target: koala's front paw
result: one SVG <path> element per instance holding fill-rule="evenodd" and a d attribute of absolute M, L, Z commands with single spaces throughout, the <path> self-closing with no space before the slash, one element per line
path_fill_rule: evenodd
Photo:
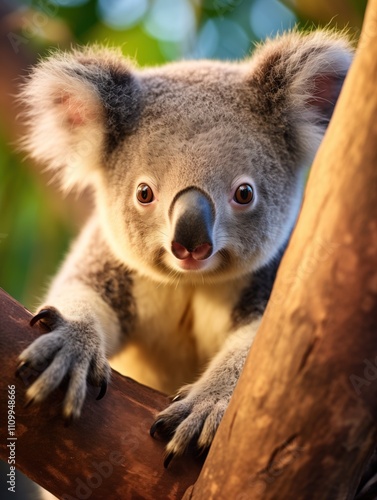
<path fill-rule="evenodd" d="M 41 320 L 52 332 L 42 335 L 19 355 L 20 363 L 17 370 L 18 375 L 27 367 L 44 370 L 38 378 L 28 389 L 26 394 L 27 405 L 44 400 L 53 390 L 59 386 L 65 376 L 69 374 L 69 383 L 63 406 L 64 417 L 68 419 L 79 417 L 85 399 L 87 379 L 93 384 L 101 387 L 98 399 L 104 396 L 111 371 L 105 356 L 104 348 L 101 341 L 101 337 L 96 330 L 94 322 L 87 319 L 71 321 L 65 320 L 58 310 L 52 307 L 47 307 L 34 316 L 30 322 L 32 326 Z"/>
<path fill-rule="evenodd" d="M 200 451 L 209 448 L 232 395 L 234 384 L 204 384 L 200 381 L 195 384 L 184 387 L 169 407 L 158 415 L 150 431 L 152 438 L 156 432 L 162 436 L 171 438 L 166 449 L 167 454 L 164 463 L 167 468 L 174 456 L 183 454 L 190 445 L 195 445 Z"/>

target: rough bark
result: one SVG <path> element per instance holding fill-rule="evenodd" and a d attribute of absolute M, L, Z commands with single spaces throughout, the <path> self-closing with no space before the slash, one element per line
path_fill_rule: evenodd
<path fill-rule="evenodd" d="M 2 374 L 0 380 L 0 405 L 2 420 L 0 431 L 0 458 L 7 462 L 10 455 L 8 444 L 15 442 L 16 467 L 36 482 L 60 498 L 71 500 L 81 498 L 102 499 L 171 499 L 180 498 L 188 486 L 194 482 L 200 470 L 200 463 L 191 457 L 177 461 L 167 470 L 163 468 L 164 443 L 150 438 L 149 429 L 157 413 L 168 405 L 169 401 L 167 397 L 114 372 L 108 390 L 109 394 L 100 401 L 96 401 L 98 388 L 90 388 L 81 419 L 65 427 L 61 414 L 61 402 L 64 395 L 63 390 L 57 391 L 42 405 L 23 408 L 26 387 L 38 373 L 31 371 L 25 372 L 21 378 L 15 376 L 18 354 L 43 331 L 36 326 L 32 329 L 29 325 L 31 314 L 0 289 L 0 357 Z M 15 386 L 15 437 L 9 433 L 6 418 L 8 407 L 8 388 L 11 384 Z"/>
<path fill-rule="evenodd" d="M 354 498 L 363 471 L 377 443 L 377 122 L 377 0 L 370 0 L 361 39 L 355 60 L 347 78 L 328 131 L 313 165 L 300 218 L 280 268 L 269 305 L 240 380 L 197 483 L 186 492 L 185 499 L 235 499 L 240 500 L 315 499 L 342 500 Z"/>

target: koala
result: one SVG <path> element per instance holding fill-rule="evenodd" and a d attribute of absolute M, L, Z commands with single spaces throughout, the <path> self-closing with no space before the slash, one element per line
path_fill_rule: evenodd
<path fill-rule="evenodd" d="M 29 129 L 24 145 L 30 155 L 53 170 L 64 190 L 92 188 L 95 202 L 93 212 L 74 244 L 30 323 L 44 322 L 51 332 L 41 336 L 21 353 L 19 370 L 49 362 L 37 380 L 26 390 L 29 403 L 43 401 L 68 375 L 69 381 L 63 405 L 64 418 L 79 418 L 89 382 L 101 388 L 99 397 L 103 396 L 110 378 L 110 362 L 124 373 L 163 392 L 176 395 L 170 406 L 158 415 L 150 431 L 168 437 L 165 466 L 191 444 L 202 450 L 210 446 L 236 385 L 270 295 L 278 267 L 300 209 L 305 175 L 326 130 L 354 53 L 344 34 L 320 30 L 305 34 L 293 31 L 261 44 L 249 58 L 235 62 L 199 60 L 174 62 L 160 67 L 138 68 L 116 51 L 94 47 L 53 54 L 34 68 L 21 93 Z"/>

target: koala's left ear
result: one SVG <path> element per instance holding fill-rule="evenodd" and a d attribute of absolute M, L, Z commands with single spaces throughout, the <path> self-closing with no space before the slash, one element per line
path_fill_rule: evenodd
<path fill-rule="evenodd" d="M 343 83 L 353 58 L 354 51 L 349 41 L 344 35 L 325 30 L 319 30 L 305 34 L 294 31 L 268 41 L 257 49 L 252 58 L 247 77 L 247 82 L 255 97 L 253 101 L 254 110 L 279 126 L 289 141 L 294 134 L 304 156 L 311 158 L 315 153 L 322 138 L 331 117 Z"/>
<path fill-rule="evenodd" d="M 29 128 L 23 146 L 34 158 L 47 164 L 49 168 L 54 169 L 60 179 L 63 188 L 69 188 L 74 185 L 81 188 L 94 183 L 97 175 L 102 171 L 105 155 L 136 125 L 140 101 L 140 92 L 138 83 L 130 64 L 122 55 L 111 50 L 90 48 L 74 51 L 68 54 L 60 53 L 51 56 L 37 65 L 25 84 L 20 97 L 26 109 L 26 116 Z"/>

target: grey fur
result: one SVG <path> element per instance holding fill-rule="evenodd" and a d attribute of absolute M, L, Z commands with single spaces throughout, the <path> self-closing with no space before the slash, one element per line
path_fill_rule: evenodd
<path fill-rule="evenodd" d="M 26 397 L 37 401 L 46 397 L 68 373 L 70 382 L 64 406 L 64 414 L 78 416 L 84 401 L 87 377 L 98 384 L 109 378 L 108 359 L 126 348 L 126 373 L 169 393 L 181 388 L 181 399 L 161 413 L 153 431 L 169 434 L 168 454 L 181 454 L 193 440 L 200 447 L 209 447 L 232 393 L 270 294 L 277 268 L 299 210 L 305 169 L 309 165 L 325 131 L 354 52 L 343 35 L 322 31 L 305 35 L 293 32 L 267 42 L 249 59 L 240 62 L 186 61 L 149 69 L 137 69 L 115 52 L 93 49 L 53 55 L 34 70 L 23 91 L 30 131 L 24 143 L 29 152 L 56 172 L 64 188 L 92 186 L 96 200 L 96 209 L 55 279 L 41 309 L 51 310 L 52 332 L 40 338 L 21 354 L 20 359 L 34 366 L 46 358 L 51 365 L 29 389 Z M 240 206 L 233 198 L 237 187 L 246 183 L 252 187 L 250 204 Z M 149 205 L 136 200 L 139 183 L 149 184 L 155 197 Z M 192 257 L 201 245 L 211 247 L 212 256 L 198 252 L 202 260 Z M 172 243 L 176 237 L 182 248 L 173 255 Z M 178 195 L 193 187 L 197 197 Z M 181 258 L 186 250 L 191 256 L 189 260 Z M 202 200 L 193 208 L 190 199 Z"/>
<path fill-rule="evenodd" d="M 70 266 L 70 274 L 65 278 L 71 282 L 76 280 L 90 287 L 97 292 L 100 297 L 115 311 L 120 324 L 122 335 L 127 335 L 135 324 L 136 306 L 132 293 L 133 273 L 123 263 L 116 260 L 103 238 L 100 229 L 94 220 L 92 232 L 85 256 L 85 259 L 79 258 L 75 264 Z"/>
<path fill-rule="evenodd" d="M 266 265 L 254 272 L 250 280 L 241 293 L 238 302 L 233 309 L 232 314 L 232 319 L 235 327 L 249 323 L 253 319 L 259 318 L 263 313 L 267 305 L 271 292 L 272 288 L 280 262 L 286 247 L 285 243 L 279 250 L 272 260 Z"/>

